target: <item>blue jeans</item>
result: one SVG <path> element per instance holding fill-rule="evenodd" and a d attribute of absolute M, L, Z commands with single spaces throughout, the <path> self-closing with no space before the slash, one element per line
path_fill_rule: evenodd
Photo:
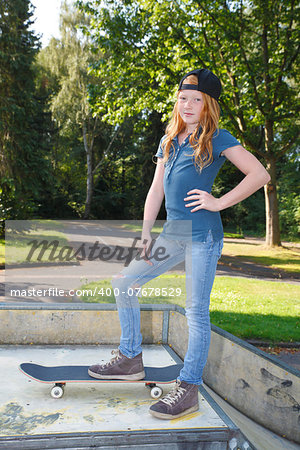
<path fill-rule="evenodd" d="M 172 240 L 166 239 L 162 234 L 157 239 L 150 254 L 154 255 L 157 248 L 162 247 L 166 250 L 167 258 L 154 258 L 150 261 L 154 264 L 151 266 L 143 260 L 134 259 L 121 273 L 113 278 L 112 283 L 117 304 L 122 334 L 119 348 L 122 354 L 130 358 L 137 356 L 142 350 L 142 337 L 140 327 L 140 307 L 137 295 L 134 288 L 141 287 L 149 281 L 157 277 L 181 262 L 185 260 L 186 276 L 186 316 L 189 329 L 188 349 L 184 361 L 184 366 L 180 373 L 179 379 L 197 385 L 202 384 L 202 374 L 207 359 L 210 342 L 210 318 L 209 313 L 210 295 L 214 281 L 217 264 L 222 252 L 223 240 L 214 241 L 210 230 L 205 242 Z"/>

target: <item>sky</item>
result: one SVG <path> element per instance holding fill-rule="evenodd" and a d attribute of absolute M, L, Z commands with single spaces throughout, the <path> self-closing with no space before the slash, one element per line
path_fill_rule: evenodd
<path fill-rule="evenodd" d="M 61 1 L 63 0 L 31 0 L 31 3 L 36 7 L 34 15 L 32 19 L 35 19 L 35 23 L 32 25 L 31 29 L 35 31 L 35 35 L 36 34 L 42 35 L 41 39 L 42 47 L 47 46 L 52 36 L 58 38 L 59 36 L 59 16 Z"/>

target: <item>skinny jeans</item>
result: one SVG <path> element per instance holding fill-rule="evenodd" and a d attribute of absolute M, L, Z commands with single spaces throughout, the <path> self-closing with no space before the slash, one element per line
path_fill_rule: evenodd
<path fill-rule="evenodd" d="M 203 382 L 202 378 L 203 370 L 207 360 L 210 342 L 211 332 L 209 309 L 211 292 L 215 276 L 217 264 L 222 252 L 223 240 L 214 241 L 211 231 L 209 231 L 205 242 L 176 240 L 160 235 L 153 246 L 151 255 L 155 254 L 156 249 L 163 247 L 168 257 L 162 260 L 158 258 L 149 259 L 153 265 L 146 263 L 144 259 L 135 259 L 117 275 L 113 277 L 112 284 L 117 305 L 121 328 L 121 336 L 119 349 L 123 355 L 129 358 L 133 358 L 142 352 L 142 337 L 140 323 L 140 307 L 138 297 L 135 292 L 137 287 L 141 288 L 144 284 L 164 273 L 185 260 L 186 280 L 186 301 L 185 310 L 189 333 L 188 338 L 188 346 L 184 361 L 184 365 L 178 378 L 188 383 L 199 385 Z"/>

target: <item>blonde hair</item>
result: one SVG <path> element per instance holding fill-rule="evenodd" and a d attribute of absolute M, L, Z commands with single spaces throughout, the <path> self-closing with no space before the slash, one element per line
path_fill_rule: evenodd
<path fill-rule="evenodd" d="M 190 156 L 194 157 L 195 166 L 201 171 L 206 166 L 212 162 L 212 153 L 213 149 L 212 144 L 212 139 L 213 135 L 218 129 L 218 124 L 220 116 L 220 108 L 218 102 L 208 94 L 202 93 L 203 99 L 203 108 L 200 115 L 199 123 L 190 137 L 189 142 L 194 151 Z M 169 157 L 171 147 L 174 147 L 172 141 L 175 137 L 185 129 L 185 124 L 178 111 L 178 96 L 180 91 L 177 92 L 177 100 L 174 107 L 171 119 L 166 129 L 166 135 L 162 145 L 164 153 L 163 162 L 167 161 Z M 191 84 L 198 85 L 198 78 L 194 75 L 190 75 L 185 80 L 186 83 Z"/>

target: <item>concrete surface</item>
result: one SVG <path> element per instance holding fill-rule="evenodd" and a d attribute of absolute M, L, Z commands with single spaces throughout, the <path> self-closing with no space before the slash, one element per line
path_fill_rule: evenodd
<path fill-rule="evenodd" d="M 111 346 L 87 346 L 50 347 L 32 346 L 3 346 L 0 352 L 1 379 L 6 381 L 0 385 L 1 406 L 0 411 L 0 437 L 60 433 L 169 429 L 219 428 L 223 429 L 228 427 L 199 392 L 200 407 L 199 411 L 179 419 L 167 420 L 160 420 L 151 416 L 148 411 L 150 405 L 157 400 L 151 399 L 149 390 L 142 384 L 130 383 L 126 384 L 80 383 L 66 384 L 64 396 L 60 399 L 53 399 L 50 395 L 52 384 L 44 384 L 31 380 L 19 371 L 18 367 L 21 362 L 31 362 L 46 365 L 53 365 L 78 364 L 87 365 L 110 359 Z M 144 365 L 163 366 L 175 363 L 169 353 L 162 347 L 150 345 L 145 347 L 144 356 Z M 162 386 L 166 394 L 173 385 Z"/>
<path fill-rule="evenodd" d="M 183 418 L 170 421 L 163 421 L 153 418 L 147 411 L 152 402 L 148 390 L 141 384 L 70 384 L 66 386 L 64 397 L 57 400 L 50 397 L 51 384 L 42 384 L 29 379 L 18 370 L 18 365 L 22 362 L 33 362 L 48 365 L 79 364 L 90 364 L 110 358 L 111 346 L 70 346 L 58 347 L 36 346 L 1 346 L 0 353 L 1 380 L 6 380 L 0 387 L 1 406 L 0 411 L 0 437 L 29 435 L 69 433 L 81 431 L 102 431 L 144 429 L 187 429 L 201 426 L 226 428 L 225 424 L 199 393 L 200 411 Z M 211 390 L 208 386 L 204 385 L 207 391 L 217 403 L 259 450 L 298 450 L 299 446 L 275 434 L 256 423 L 239 412 Z M 144 355 L 145 363 L 149 365 L 156 364 L 164 365 L 176 363 L 164 348 L 152 345 L 145 347 Z M 163 386 L 165 394 L 170 389 L 171 387 Z"/>

